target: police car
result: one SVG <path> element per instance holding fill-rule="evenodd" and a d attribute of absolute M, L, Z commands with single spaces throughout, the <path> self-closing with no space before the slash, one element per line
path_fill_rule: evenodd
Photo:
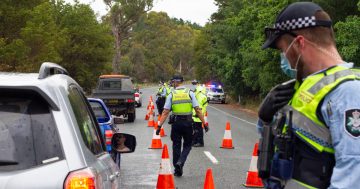
<path fill-rule="evenodd" d="M 221 102 L 223 104 L 225 103 L 226 97 L 225 93 L 221 85 L 212 84 L 208 84 L 206 87 L 207 91 L 207 96 L 209 103 L 210 101 Z"/>

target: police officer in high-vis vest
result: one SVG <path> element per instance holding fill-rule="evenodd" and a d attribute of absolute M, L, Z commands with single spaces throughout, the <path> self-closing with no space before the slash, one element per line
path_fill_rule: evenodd
<path fill-rule="evenodd" d="M 283 188 L 287 189 L 308 188 L 340 188 L 344 189 L 359 188 L 360 170 L 360 70 L 352 68 L 352 64 L 344 62 L 336 49 L 334 34 L 330 17 L 320 6 L 311 2 L 295 2 L 283 9 L 277 17 L 273 27 L 265 29 L 266 40 L 262 48 L 273 48 L 281 51 L 281 67 L 286 74 L 297 79 L 276 86 L 270 91 L 263 101 L 259 109 L 259 117 L 261 121 L 260 128 L 262 136 L 260 140 L 258 167 L 260 176 L 264 179 L 266 188 Z"/>
<path fill-rule="evenodd" d="M 203 126 L 202 122 L 198 116 L 197 117 L 196 112 L 194 108 L 193 111 L 193 119 L 194 123 L 193 124 L 194 128 L 193 147 L 203 147 L 204 145 L 203 130 Z M 194 94 L 195 92 L 195 96 L 198 102 L 202 112 L 202 115 L 205 115 L 206 109 L 206 108 L 208 104 L 207 96 L 205 94 L 205 88 L 199 85 L 195 88 Z M 209 129 L 208 125 L 204 125 L 205 132 L 207 132 L 210 130 Z"/>
<path fill-rule="evenodd" d="M 158 135 L 164 122 L 167 118 L 171 110 L 174 117 L 171 132 L 171 139 L 173 143 L 173 164 L 175 169 L 174 176 L 182 176 L 183 172 L 183 167 L 190 151 L 192 146 L 193 131 L 192 124 L 193 123 L 192 116 L 193 107 L 203 124 L 205 122 L 201 110 L 195 96 L 193 92 L 181 85 L 183 81 L 183 77 L 180 75 L 176 75 L 171 79 L 174 83 L 175 87 L 173 91 L 169 95 L 166 100 L 166 101 L 159 125 L 156 134 Z M 182 145 L 182 140 L 184 140 L 183 145 Z M 182 146 L 184 147 L 181 151 Z"/>
<path fill-rule="evenodd" d="M 158 115 L 159 114 L 161 115 L 162 113 L 166 98 L 166 97 L 168 93 L 167 94 L 167 89 L 165 85 L 161 80 L 159 83 L 159 87 L 156 97 L 157 95 L 156 103 L 158 111 Z"/>

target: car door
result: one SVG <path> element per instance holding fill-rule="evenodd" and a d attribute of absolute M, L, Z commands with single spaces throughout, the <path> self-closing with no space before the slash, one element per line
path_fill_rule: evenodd
<path fill-rule="evenodd" d="M 90 161 L 94 158 L 90 157 L 85 157 L 88 164 L 91 168 L 95 169 L 101 178 L 102 188 L 113 188 L 118 185 L 118 180 L 119 174 L 113 169 L 113 165 L 111 163 L 112 160 L 110 156 L 105 150 L 104 140 L 102 139 L 98 125 L 96 119 L 92 110 L 87 100 L 81 91 L 78 87 L 74 85 L 69 87 L 69 99 L 73 109 L 76 118 L 78 123 L 79 129 L 81 133 L 81 137 L 85 145 L 96 159 L 96 161 Z"/>

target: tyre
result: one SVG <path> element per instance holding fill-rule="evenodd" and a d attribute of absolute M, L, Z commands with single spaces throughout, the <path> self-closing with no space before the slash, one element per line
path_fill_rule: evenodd
<path fill-rule="evenodd" d="M 134 121 L 136 117 L 136 112 L 132 113 L 129 113 L 128 116 L 128 122 L 134 122 Z"/>
<path fill-rule="evenodd" d="M 225 100 L 222 100 L 221 103 L 224 104 L 225 104 Z"/>
<path fill-rule="evenodd" d="M 143 106 L 142 105 L 142 103 L 140 103 L 136 106 L 139 107 Z"/>

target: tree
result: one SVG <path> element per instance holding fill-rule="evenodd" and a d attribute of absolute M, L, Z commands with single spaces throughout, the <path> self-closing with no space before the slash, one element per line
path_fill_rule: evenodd
<path fill-rule="evenodd" d="M 72 77 L 76 79 L 79 84 L 83 87 L 85 91 L 90 92 L 95 85 L 99 75 L 104 74 L 109 72 L 111 67 L 112 43 L 113 39 L 111 35 L 109 26 L 104 23 L 99 23 L 96 18 L 95 14 L 88 4 L 87 5 L 76 3 L 75 5 L 63 4 L 57 4 L 61 10 L 58 14 L 59 25 L 66 31 L 67 39 L 66 43 L 60 52 L 62 59 L 61 63 L 69 72 Z"/>
<path fill-rule="evenodd" d="M 110 9 L 110 14 L 108 19 L 111 25 L 111 29 L 115 40 L 114 44 L 115 48 L 115 52 L 112 63 L 113 73 L 119 73 L 120 69 L 119 65 L 121 57 L 121 47 L 124 40 L 130 38 L 131 30 L 134 24 L 138 21 L 140 17 L 152 8 L 153 4 L 153 0 L 130 0 L 132 1 L 126 0 L 103 0 Z"/>

